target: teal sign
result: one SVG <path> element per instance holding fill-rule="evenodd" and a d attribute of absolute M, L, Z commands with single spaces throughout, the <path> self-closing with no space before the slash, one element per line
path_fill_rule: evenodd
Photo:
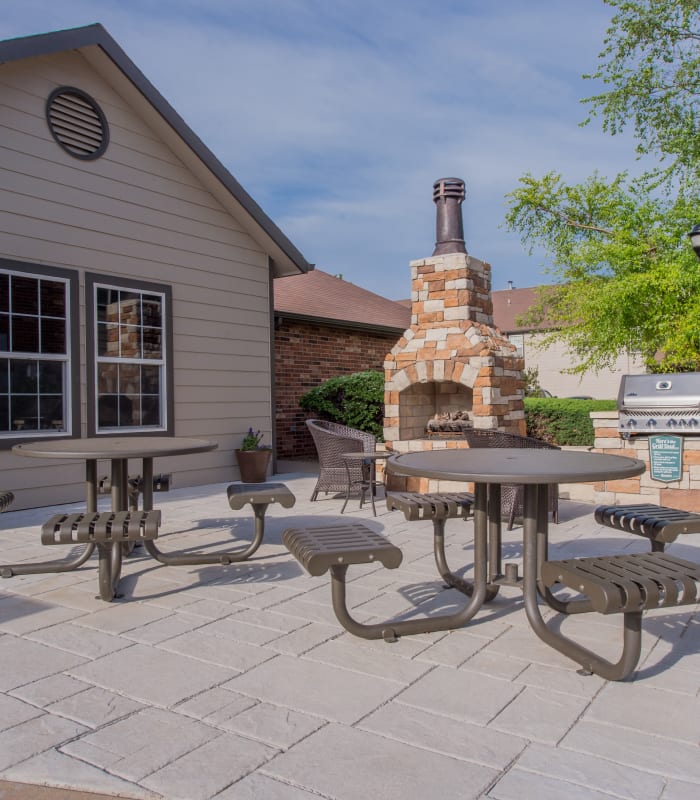
<path fill-rule="evenodd" d="M 653 480 L 668 482 L 680 481 L 682 474 L 682 437 L 673 435 L 655 435 L 649 437 L 650 473 Z"/>

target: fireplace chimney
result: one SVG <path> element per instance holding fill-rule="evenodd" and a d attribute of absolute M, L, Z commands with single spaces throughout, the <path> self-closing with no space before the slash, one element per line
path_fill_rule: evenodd
<path fill-rule="evenodd" d="M 465 197 L 465 183 L 459 178 L 444 178 L 436 181 L 433 188 L 433 200 L 436 204 L 437 209 L 436 228 L 436 245 L 432 256 L 456 253 L 467 253 L 465 245 L 461 209 L 461 204 Z"/>

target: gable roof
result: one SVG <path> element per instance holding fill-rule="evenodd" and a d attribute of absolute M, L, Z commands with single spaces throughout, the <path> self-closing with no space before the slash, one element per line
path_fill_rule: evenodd
<path fill-rule="evenodd" d="M 328 273 L 316 269 L 302 276 L 280 278 L 274 281 L 274 309 L 277 316 L 307 321 L 335 324 L 342 323 L 350 327 L 370 328 L 381 331 L 401 334 L 410 326 L 411 309 L 399 303 L 385 298 Z"/>
<path fill-rule="evenodd" d="M 313 268 L 297 249 L 179 115 L 136 66 L 100 23 L 83 27 L 0 41 L 0 64 L 72 50 L 78 50 L 104 79 L 144 113 L 155 112 L 155 119 L 161 121 L 158 130 L 192 171 L 204 180 L 207 187 L 271 257 L 275 277 L 305 273 Z"/>

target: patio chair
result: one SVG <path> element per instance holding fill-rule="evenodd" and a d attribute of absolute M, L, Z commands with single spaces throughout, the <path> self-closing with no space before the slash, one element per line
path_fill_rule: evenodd
<path fill-rule="evenodd" d="M 562 449 L 557 446 L 534 437 L 524 436 L 492 429 L 466 429 L 464 435 L 470 448 L 481 448 L 492 447 L 509 448 Z M 501 488 L 501 517 L 508 520 L 507 529 L 512 530 L 516 518 L 522 517 L 524 508 L 524 490 L 522 485 L 516 485 L 504 484 Z M 558 484 L 550 484 L 548 509 L 552 514 L 553 522 L 558 523 Z"/>
<path fill-rule="evenodd" d="M 371 434 L 336 423 L 324 420 L 312 419 L 306 421 L 317 451 L 319 462 L 319 477 L 311 496 L 311 501 L 316 501 L 319 492 L 344 492 L 347 496 L 352 486 L 368 486 L 369 476 L 369 465 L 352 461 L 346 462 L 342 457 L 343 453 L 356 452 L 374 453 L 376 446 L 376 437 Z"/>

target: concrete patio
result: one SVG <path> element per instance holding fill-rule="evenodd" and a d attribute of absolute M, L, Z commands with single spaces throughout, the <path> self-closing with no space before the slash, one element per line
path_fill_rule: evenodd
<path fill-rule="evenodd" d="M 695 800 L 700 792 L 700 626 L 697 606 L 645 614 L 642 660 L 633 680 L 616 684 L 577 673 L 576 665 L 546 646 L 529 629 L 518 590 L 506 589 L 463 630 L 403 638 L 393 644 L 363 641 L 344 632 L 332 613 L 328 575 L 311 579 L 280 544 L 284 527 L 336 521 L 342 502 L 331 495 L 309 503 L 315 476 L 296 467 L 277 475 L 298 497 L 295 508 L 269 507 L 264 544 L 250 561 L 229 566 L 163 567 L 140 549 L 123 563 L 122 598 L 108 605 L 97 598 L 96 559 L 73 573 L 14 577 L 0 582 L 0 779 L 0 798 L 76 799 L 70 792 L 38 790 L 38 785 L 123 797 L 177 800 L 310 800 L 317 797 L 339 800 L 490 798 L 494 800 L 628 798 L 632 800 Z M 359 620 L 435 612 L 459 602 L 461 595 L 443 588 L 433 564 L 431 522 L 409 522 L 379 501 L 377 517 L 352 499 L 342 519 L 363 521 L 403 549 L 404 561 L 398 570 L 361 566 L 349 571 L 348 598 Z M 252 512 L 229 509 L 225 483 L 155 495 L 164 518 L 158 545 L 164 550 L 225 548 L 252 535 Z M 645 550 L 645 541 L 595 525 L 591 505 L 561 500 L 559 525 L 551 526 L 552 558 Z M 0 517 L 1 561 L 42 560 L 68 554 L 39 544 L 39 527 L 54 512 L 81 508 L 77 505 L 7 512 Z M 621 616 L 586 615 L 564 621 L 563 628 L 616 658 L 621 644 Z M 449 563 L 471 565 L 471 524 L 452 519 L 447 525 Z M 521 527 L 505 534 L 505 561 L 521 561 Z M 688 539 L 669 548 L 676 555 L 700 562 L 700 539 Z"/>

